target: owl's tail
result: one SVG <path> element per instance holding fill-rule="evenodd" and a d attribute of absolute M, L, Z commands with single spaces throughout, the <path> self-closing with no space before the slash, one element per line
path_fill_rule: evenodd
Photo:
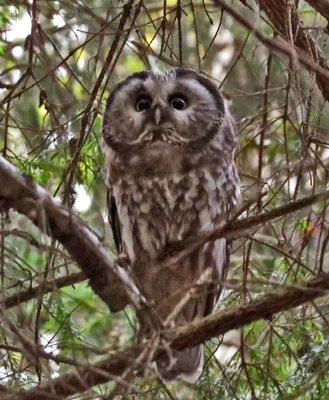
<path fill-rule="evenodd" d="M 180 378 L 188 382 L 194 382 L 200 377 L 203 367 L 203 345 L 198 345 L 198 346 L 188 349 L 181 351 L 173 351 L 169 358 L 160 360 L 156 362 L 156 370 L 158 374 L 164 382 L 168 382 Z"/>

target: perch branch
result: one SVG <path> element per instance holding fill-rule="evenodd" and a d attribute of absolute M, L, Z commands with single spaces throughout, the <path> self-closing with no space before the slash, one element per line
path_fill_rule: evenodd
<path fill-rule="evenodd" d="M 209 339 L 225 333 L 230 330 L 239 328 L 257 320 L 265 318 L 269 319 L 279 312 L 293 308 L 327 294 L 329 287 L 329 274 L 323 274 L 320 278 L 312 279 L 301 285 L 291 286 L 268 294 L 259 299 L 240 306 L 217 312 L 201 320 L 192 322 L 175 330 L 166 331 L 164 336 L 168 339 L 172 348 L 179 350 L 197 345 Z M 104 360 L 84 367 L 80 367 L 75 371 L 61 376 L 25 393 L 21 392 L 18 396 L 14 394 L 6 396 L 3 400 L 34 400 L 57 399 L 69 396 L 86 390 L 94 385 L 108 382 L 112 378 L 108 376 L 120 376 L 133 364 L 147 347 L 152 347 L 152 342 L 145 342 L 142 347 L 132 347 L 116 353 Z M 158 347 L 153 360 L 159 359 L 165 352 L 164 347 Z M 146 365 L 146 362 L 136 364 L 135 373 L 141 372 Z"/>

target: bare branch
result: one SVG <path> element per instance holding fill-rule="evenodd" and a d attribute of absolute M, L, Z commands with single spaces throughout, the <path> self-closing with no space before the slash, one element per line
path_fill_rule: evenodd
<path fill-rule="evenodd" d="M 83 281 L 87 279 L 85 274 L 83 272 L 79 272 L 66 276 L 49 281 L 43 281 L 39 286 L 33 287 L 23 291 L 17 293 L 9 297 L 5 298 L 2 302 L 4 308 L 8 309 L 16 306 L 20 304 L 33 299 L 37 297 L 40 293 L 45 294 L 55 291 L 63 287 L 69 286 Z"/>

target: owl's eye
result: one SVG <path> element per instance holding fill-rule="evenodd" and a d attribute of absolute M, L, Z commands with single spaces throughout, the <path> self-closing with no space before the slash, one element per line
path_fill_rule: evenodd
<path fill-rule="evenodd" d="M 177 97 L 172 98 L 171 103 L 171 107 L 176 110 L 181 111 L 187 108 L 187 103 L 185 99 L 181 97 L 175 96 Z"/>
<path fill-rule="evenodd" d="M 146 110 L 150 108 L 151 106 L 151 99 L 148 97 L 142 97 L 141 99 L 140 97 L 136 104 L 135 109 L 136 107 L 136 111 L 141 112 Z"/>

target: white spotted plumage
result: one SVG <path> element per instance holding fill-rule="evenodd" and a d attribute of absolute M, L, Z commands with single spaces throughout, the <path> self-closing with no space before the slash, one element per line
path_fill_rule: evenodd
<path fill-rule="evenodd" d="M 132 271 L 137 287 L 154 308 L 161 320 L 165 322 L 193 287 L 199 294 L 191 296 L 170 324 L 180 325 L 202 317 L 212 312 L 221 289 L 221 281 L 226 275 L 228 257 L 226 239 L 219 239 L 212 243 L 208 243 L 184 259 L 172 265 L 163 265 L 165 258 L 179 242 L 223 224 L 230 218 L 239 200 L 239 180 L 234 162 L 234 151 L 238 140 L 232 118 L 225 106 L 221 95 L 208 79 L 192 70 L 180 68 L 164 74 L 157 74 L 147 71 L 131 75 L 113 90 L 107 103 L 103 128 L 103 146 L 106 156 L 106 178 L 115 212 L 110 210 L 116 243 L 121 242 L 120 249 L 129 257 Z M 203 359 L 202 346 L 179 352 L 174 350 L 172 359 L 165 359 L 157 362 L 157 371 L 165 381 L 181 377 L 187 380 L 197 379 L 202 370 Z M 144 335 L 150 334 L 150 327 L 145 325 L 142 314 L 138 316 Z M 211 279 L 200 284 L 200 279 L 208 268 L 212 270 Z"/>

